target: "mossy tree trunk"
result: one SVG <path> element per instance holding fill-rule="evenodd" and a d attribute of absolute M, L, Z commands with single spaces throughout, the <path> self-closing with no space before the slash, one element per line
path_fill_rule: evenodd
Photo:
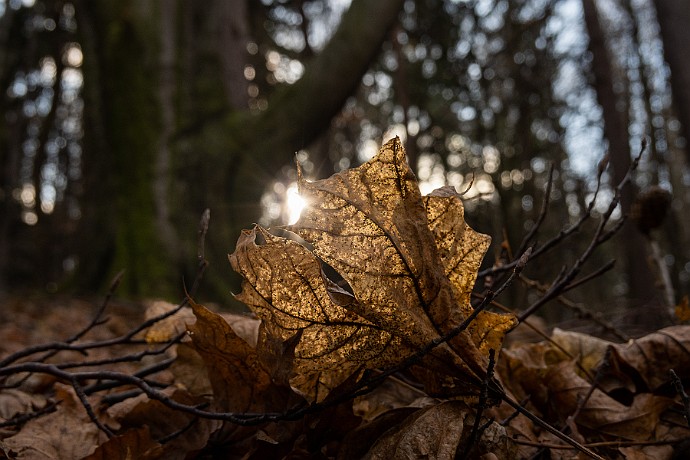
<path fill-rule="evenodd" d="M 141 21 L 134 1 L 81 2 L 78 7 L 84 53 L 85 128 L 84 151 L 84 168 L 86 192 L 84 198 L 79 264 L 76 281 L 88 289 L 104 284 L 120 270 L 126 270 L 119 293 L 134 296 L 167 295 L 172 284 L 172 265 L 170 254 L 164 251 L 156 227 L 153 188 L 160 122 L 159 104 L 156 98 L 156 48 L 144 32 L 151 24 Z"/>
<path fill-rule="evenodd" d="M 376 57 L 404 1 L 388 0 L 377 2 L 354 0 L 329 44 L 306 64 L 305 74 L 296 84 L 279 87 L 269 97 L 267 110 L 251 114 L 230 87 L 232 66 L 216 40 L 223 26 L 210 15 L 223 12 L 222 4 L 210 3 L 205 7 L 186 2 L 164 1 L 175 8 L 175 37 L 176 81 L 164 95 L 160 71 L 169 72 L 170 49 L 165 63 L 159 59 L 170 43 L 160 43 L 166 35 L 159 18 L 136 1 L 82 1 L 77 3 L 84 51 L 86 130 L 84 168 L 87 177 L 83 224 L 84 235 L 79 280 L 87 286 L 103 285 L 117 270 L 126 269 L 124 292 L 131 295 L 164 295 L 181 286 L 182 273 L 189 283 L 195 266 L 197 222 L 204 209 L 211 208 L 211 224 L 205 253 L 211 265 L 203 292 L 205 297 L 228 302 L 233 287 L 227 253 L 231 252 L 241 229 L 260 219 L 260 195 L 284 165 L 290 164 L 296 150 L 307 146 L 323 132 L 358 85 L 363 74 Z M 162 232 L 161 215 L 172 224 L 180 248 L 173 248 Z M 161 131 L 168 139 L 167 165 L 160 155 Z M 235 34 L 234 47 L 246 47 L 244 41 Z M 170 124 L 174 122 L 177 132 L 170 135 Z M 163 2 L 143 2 L 151 8 Z M 171 206 L 161 214 L 160 203 Z M 234 62 L 234 69 L 244 70 Z M 236 24 L 233 30 L 244 30 Z"/>

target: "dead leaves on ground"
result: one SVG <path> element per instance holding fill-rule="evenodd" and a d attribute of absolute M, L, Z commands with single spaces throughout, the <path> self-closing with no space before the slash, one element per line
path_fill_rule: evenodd
<path fill-rule="evenodd" d="M 453 188 L 441 188 L 422 198 L 398 138 L 393 140 L 365 165 L 313 183 L 300 178 L 300 193 L 309 202 L 298 223 L 279 235 L 258 226 L 243 232 L 229 261 L 244 279 L 240 298 L 257 316 L 217 314 L 189 299 L 189 305 L 141 334 L 152 347 L 187 332 L 185 339 L 168 351 L 176 360 L 155 382 L 163 388 L 157 400 L 137 394 L 106 404 L 102 394 L 89 396 L 89 402 L 110 436 L 96 428 L 70 386 L 45 382 L 46 395 L 34 395 L 25 385 L 0 393 L 0 417 L 5 420 L 46 407 L 48 414 L 25 421 L 19 431 L 0 431 L 0 452 L 7 458 L 244 458 L 379 458 L 530 458 L 541 450 L 550 458 L 578 458 L 579 453 L 506 404 L 486 409 L 477 422 L 477 397 L 487 383 L 513 400 L 522 401 L 531 412 L 607 458 L 670 459 L 676 444 L 690 436 L 682 410 L 667 376 L 672 368 L 682 379 L 690 378 L 690 326 L 668 328 L 625 344 L 614 344 L 587 335 L 555 330 L 548 341 L 533 344 L 515 343 L 503 351 L 503 338 L 516 322 L 514 316 L 482 311 L 464 330 L 456 329 L 474 312 L 469 298 L 490 239 L 466 225 L 462 202 Z M 165 401 L 220 413 L 268 415 L 250 427 L 201 417 L 171 408 Z M 354 398 L 351 391 L 389 367 L 398 372 L 372 391 Z M 171 310 L 173 306 L 158 302 L 148 306 L 147 319 Z M 494 377 L 487 375 L 490 351 L 501 352 Z M 421 356 L 414 354 L 431 343 L 439 344 Z M 298 412 L 313 403 L 319 410 Z"/>
<path fill-rule="evenodd" d="M 690 326 L 672 326 L 624 344 L 613 344 L 588 335 L 554 330 L 551 341 L 532 344 L 517 344 L 503 351 L 503 359 L 499 362 L 498 371 L 506 390 L 519 400 L 528 401 L 527 407 L 555 426 L 565 427 L 573 437 L 596 443 L 607 458 L 654 459 L 672 458 L 675 447 L 690 436 L 687 422 L 683 418 L 683 409 L 671 386 L 668 370 L 672 368 L 687 378 L 690 367 L 688 362 L 690 333 Z M 550 436 L 535 432 L 531 424 L 526 428 L 518 415 L 516 422 L 507 425 L 509 433 L 521 447 L 521 456 L 529 457 L 537 452 L 536 444 L 543 443 L 547 446 L 564 445 Z M 502 405 L 495 412 L 502 415 L 512 413 L 512 409 Z"/>

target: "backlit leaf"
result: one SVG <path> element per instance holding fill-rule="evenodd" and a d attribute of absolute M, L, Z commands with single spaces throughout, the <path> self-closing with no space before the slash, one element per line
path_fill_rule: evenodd
<path fill-rule="evenodd" d="M 264 322 L 264 333 L 286 341 L 299 335 L 294 351 L 293 385 L 300 379 L 304 381 L 298 388 L 313 397 L 316 392 L 308 387 L 318 382 L 314 389 L 327 390 L 359 370 L 395 364 L 463 322 L 472 311 L 469 295 L 476 279 L 476 273 L 490 239 L 471 230 L 464 221 L 462 204 L 456 194 L 446 188 L 423 200 L 415 177 L 406 162 L 404 149 L 397 137 L 384 145 L 378 155 L 364 165 L 316 182 L 308 182 L 300 178 L 300 192 L 307 204 L 293 230 L 313 246 L 313 252 L 294 241 L 273 235 L 259 227 L 243 233 L 229 261 L 244 278 L 242 292 L 236 297 L 249 305 Z M 499 350 L 505 331 L 514 325 L 514 317 L 487 313 L 480 316 L 471 328 L 433 350 L 423 361 L 423 378 L 437 386 L 476 384 L 484 377 L 489 348 Z M 351 293 L 335 284 L 323 274 L 321 260 L 333 267 L 349 286 Z"/>
<path fill-rule="evenodd" d="M 492 239 L 488 236 L 474 231 L 464 220 L 464 207 L 459 195 L 453 187 L 444 187 L 434 191 L 424 198 L 430 229 L 433 235 L 446 276 L 449 280 L 458 308 L 452 311 L 448 322 L 444 323 L 443 331 L 447 331 L 459 324 L 472 313 L 470 297 L 482 261 Z M 468 329 L 473 341 L 479 348 L 483 356 L 488 355 L 488 349 L 499 350 L 506 332 L 516 326 L 516 319 L 511 315 L 505 315 L 484 311 L 470 325 Z"/>
<path fill-rule="evenodd" d="M 243 233 L 231 258 L 232 266 L 245 277 L 242 292 L 236 297 L 251 306 L 263 321 L 264 327 L 260 331 L 260 335 L 265 334 L 287 341 L 297 334 L 302 334 L 294 352 L 294 365 L 299 371 L 291 383 L 306 394 L 316 395 L 315 391 L 323 396 L 357 370 L 367 365 L 378 366 L 394 363 L 413 351 L 404 345 L 400 337 L 384 330 L 379 326 L 358 315 L 356 311 L 361 309 L 351 295 L 329 282 L 322 273 L 320 263 L 314 255 L 296 242 L 272 235 L 259 227 Z M 255 244 L 257 233 L 266 241 L 260 245 Z M 344 306 L 337 303 L 351 302 Z"/>

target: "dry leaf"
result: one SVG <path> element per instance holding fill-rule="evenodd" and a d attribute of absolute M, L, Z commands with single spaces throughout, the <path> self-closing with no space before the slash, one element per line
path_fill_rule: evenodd
<path fill-rule="evenodd" d="M 102 444 L 90 455 L 82 460 L 154 460 L 163 458 L 164 453 L 164 449 L 162 445 L 152 440 L 148 427 L 141 427 L 143 428 L 129 430 L 122 434 L 112 438 Z"/>
<path fill-rule="evenodd" d="M 190 414 L 172 409 L 161 402 L 156 400 L 150 400 L 143 394 L 134 398 L 130 398 L 109 408 L 107 413 L 125 428 L 138 429 L 144 427 L 148 427 L 152 439 L 157 440 L 173 434 L 179 433 L 164 445 L 164 458 L 172 460 L 185 458 L 187 452 L 198 450 L 207 445 L 211 436 L 222 424 L 218 420 L 199 419 Z M 206 402 L 206 400 L 192 396 L 185 391 L 170 388 L 163 391 L 167 397 L 176 402 L 194 406 Z M 141 434 L 136 435 L 142 444 L 142 448 L 146 446 Z"/>
<path fill-rule="evenodd" d="M 208 396 L 212 395 L 212 390 L 209 378 L 206 372 L 204 372 L 205 365 L 203 360 L 190 343 L 180 343 L 176 348 L 177 357 L 170 367 L 170 370 L 174 377 L 174 380 L 177 386 L 185 389 L 191 394 L 195 396 Z"/>
<path fill-rule="evenodd" d="M 147 330 L 145 338 L 148 343 L 163 343 L 171 340 L 186 330 L 186 324 L 193 321 L 194 317 L 191 308 L 184 307 L 172 315 L 154 324 Z M 149 302 L 145 315 L 145 319 L 148 320 L 164 314 L 179 307 L 167 301 L 157 300 Z"/>
<path fill-rule="evenodd" d="M 674 369 L 681 379 L 690 377 L 690 326 L 671 326 L 652 333 L 624 344 L 612 345 L 611 368 L 616 369 L 622 367 L 633 370 L 631 378 L 642 386 L 638 391 L 656 390 L 669 381 L 669 370 Z"/>
<path fill-rule="evenodd" d="M 300 192 L 308 203 L 296 225 L 291 228 L 313 245 L 313 252 L 293 241 L 273 235 L 259 227 L 243 233 L 229 261 L 244 278 L 242 292 L 236 297 L 249 305 L 264 322 L 263 332 L 285 342 L 300 333 L 295 349 L 291 383 L 310 397 L 318 400 L 350 375 L 364 369 L 396 364 L 462 322 L 471 310 L 467 300 L 487 244 L 487 238 L 468 229 L 463 219 L 461 200 L 446 189 L 423 201 L 414 175 L 406 163 L 404 149 L 397 138 L 384 145 L 378 155 L 360 167 L 337 174 L 328 179 L 310 183 L 300 178 Z M 489 348 L 499 349 L 505 331 L 515 324 L 512 316 L 484 314 L 470 330 L 463 332 L 425 357 L 423 365 L 434 374 L 433 384 L 455 385 L 467 392 L 466 383 L 476 385 L 484 378 Z M 333 267 L 352 289 L 352 295 L 328 279 L 322 271 L 321 260 Z"/>
<path fill-rule="evenodd" d="M 242 413 L 247 412 L 269 412 L 283 409 L 290 389 L 275 386 L 268 373 L 257 357 L 256 350 L 236 334 L 224 318 L 189 299 L 190 304 L 198 321 L 188 327 L 194 346 L 205 362 L 214 397 L 214 406 L 221 411 Z"/>
<path fill-rule="evenodd" d="M 657 426 L 660 422 L 660 414 L 673 404 L 672 400 L 647 393 L 639 395 L 634 399 L 633 404 L 629 407 L 620 403 L 599 390 L 595 389 L 575 420 L 578 425 L 595 431 L 630 440 L 647 440 L 652 439 Z M 549 401 L 551 409 L 560 415 L 563 420 L 574 413 L 580 402 L 589 392 L 591 385 L 577 374 L 574 364 L 570 361 L 564 361 L 550 368 L 544 379 L 544 383 L 549 391 Z"/>
<path fill-rule="evenodd" d="M 55 399 L 62 401 L 54 412 L 27 422 L 19 433 L 3 441 L 5 446 L 18 453 L 18 459 L 42 459 L 81 458 L 91 454 L 99 443 L 99 430 L 88 417 L 83 407 L 77 398 L 72 388 L 58 383 L 55 387 L 56 392 Z"/>
<path fill-rule="evenodd" d="M 548 390 L 543 382 L 543 378 L 549 366 L 555 362 L 552 344 L 545 342 L 516 346 L 503 350 L 502 357 L 497 366 L 497 371 L 506 391 L 519 401 L 528 397 L 532 403 L 541 406 L 548 400 Z"/>
<path fill-rule="evenodd" d="M 400 407 L 400 408 L 388 410 L 373 420 L 362 425 L 349 433 L 345 438 L 341 449 L 338 453 L 337 459 L 342 460 L 357 459 L 364 458 L 367 453 L 377 440 L 383 436 L 386 432 L 393 431 L 398 427 L 411 415 L 420 410 L 415 407 Z"/>
<path fill-rule="evenodd" d="M 6 421 L 19 414 L 26 413 L 45 407 L 47 401 L 42 395 L 30 394 L 18 389 L 10 388 L 4 388 L 0 394 L 0 422 Z"/>
<path fill-rule="evenodd" d="M 387 431 L 372 447 L 364 458 L 382 460 L 432 458 L 438 460 L 455 459 L 458 448 L 462 449 L 470 434 L 474 421 L 474 410 L 460 401 L 449 401 L 419 410 L 410 416 L 396 429 Z M 502 426 L 493 421 L 474 445 L 472 452 L 474 457 L 491 452 L 499 458 L 515 458 L 515 453 Z"/>
<path fill-rule="evenodd" d="M 298 243 L 272 235 L 257 226 L 253 231 L 244 231 L 231 258 L 234 268 L 242 273 L 245 278 L 242 292 L 236 297 L 251 306 L 263 321 L 264 327 L 259 331 L 284 343 L 300 333 L 299 341 L 294 349 L 293 377 L 290 384 L 316 399 L 324 399 L 327 393 L 367 363 L 378 366 L 394 363 L 413 352 L 397 337 L 348 309 L 353 305 L 340 306 L 332 299 L 337 296 L 355 304 L 356 300 L 326 280 L 318 260 L 312 253 Z M 254 244 L 258 233 L 264 238 L 265 243 L 261 245 Z M 259 338 L 260 343 L 271 342 L 270 338 Z"/>
<path fill-rule="evenodd" d="M 447 331 L 459 324 L 473 312 L 470 302 L 470 297 L 482 261 L 491 241 L 489 236 L 474 231 L 464 220 L 464 206 L 454 187 L 443 187 L 424 197 L 424 203 L 427 214 L 429 228 L 433 235 L 446 276 L 450 282 L 457 308 L 451 310 L 449 320 L 443 322 L 442 331 Z M 487 356 L 489 349 L 500 350 L 506 333 L 517 324 L 513 316 L 484 311 L 470 325 L 468 329 L 473 341 L 483 356 Z"/>
<path fill-rule="evenodd" d="M 605 354 L 607 349 L 612 343 L 608 341 L 594 337 L 590 335 L 571 331 L 564 331 L 556 327 L 551 336 L 551 340 L 561 348 L 566 354 L 563 359 L 575 359 L 584 371 L 591 372 L 595 367 L 599 365 Z M 556 348 L 556 352 L 562 351 Z"/>

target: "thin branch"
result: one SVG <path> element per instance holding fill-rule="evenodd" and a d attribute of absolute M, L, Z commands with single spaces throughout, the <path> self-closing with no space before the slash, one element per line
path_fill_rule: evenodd
<path fill-rule="evenodd" d="M 176 360 L 172 357 L 139 370 L 131 375 L 137 378 L 143 379 L 148 376 L 158 373 L 166 369 Z M 114 388 L 116 388 L 121 385 L 119 381 L 105 381 L 84 388 L 85 393 L 90 395 L 98 392 Z M 168 386 L 150 381 L 146 381 L 148 385 L 164 387 Z"/>
<path fill-rule="evenodd" d="M 482 390 L 480 394 L 472 430 L 468 439 L 459 458 L 467 458 L 483 430 L 480 431 L 480 424 L 482 415 L 488 404 L 488 391 L 493 377 L 495 361 L 495 349 L 489 349 L 489 359 L 486 376 L 483 383 Z M 488 426 L 488 424 L 484 424 L 484 431 Z"/>
<path fill-rule="evenodd" d="M 533 259 L 539 257 L 545 254 L 572 235 L 578 232 L 587 221 L 592 217 L 595 204 L 601 189 L 601 184 L 603 171 L 600 167 L 600 172 L 597 178 L 596 186 L 586 210 L 577 221 L 568 227 L 563 229 L 555 236 L 540 245 L 534 247 Z M 478 272 L 478 278 L 494 275 L 504 272 L 511 269 L 517 264 L 517 259 L 506 264 L 489 268 Z M 629 174 L 636 169 L 639 163 L 639 159 L 647 144 L 643 144 L 640 154 L 635 161 L 632 162 L 628 174 L 623 180 L 625 182 L 629 181 Z M 529 233 L 538 231 L 536 225 Z M 600 164 L 608 164 L 603 159 Z M 618 189 L 622 188 L 621 184 Z"/>
<path fill-rule="evenodd" d="M 56 402 L 49 402 L 45 407 L 31 412 L 19 414 L 16 415 L 10 419 L 0 423 L 0 428 L 2 428 L 21 425 L 31 420 L 47 414 L 53 412 L 56 408 L 59 405 L 60 401 Z"/>
<path fill-rule="evenodd" d="M 554 164 L 551 162 L 548 175 L 548 179 L 544 193 L 540 213 L 535 223 L 527 234 L 523 239 L 517 253 L 522 253 L 531 243 L 545 219 L 547 212 L 554 180 Z"/>
<path fill-rule="evenodd" d="M 684 417 L 690 426 L 690 397 L 686 392 L 684 388 L 681 380 L 673 369 L 670 369 L 669 372 L 670 377 L 676 391 L 681 398 L 684 408 Z"/>
<path fill-rule="evenodd" d="M 678 439 L 654 441 L 605 441 L 582 444 L 588 448 L 607 447 L 619 448 L 622 447 L 647 446 L 652 446 L 671 445 L 687 441 L 687 438 Z M 533 441 L 522 439 L 512 439 L 512 442 L 518 444 L 548 449 L 565 450 L 573 450 L 574 447 L 567 445 L 550 443 L 537 441 Z"/>
<path fill-rule="evenodd" d="M 146 341 L 134 340 L 133 337 L 160 321 L 173 315 L 180 311 L 186 304 L 186 298 L 182 302 L 172 309 L 148 320 L 144 321 L 124 335 L 115 338 L 99 341 L 87 342 L 79 344 L 72 344 L 65 342 L 52 342 L 25 348 L 8 356 L 0 362 L 0 368 L 5 367 L 21 359 L 29 356 L 33 354 L 55 349 L 59 351 L 66 350 L 80 352 L 84 354 L 89 350 L 93 349 L 109 347 L 115 345 L 146 344 Z"/>
<path fill-rule="evenodd" d="M 604 458 L 595 453 L 577 441 L 566 435 L 526 409 L 513 400 L 508 396 L 504 394 L 502 399 L 508 404 L 523 415 L 530 419 L 531 421 L 565 442 L 574 448 L 592 458 L 599 460 L 604 460 Z"/>
<path fill-rule="evenodd" d="M 639 154 L 633 160 L 625 176 L 616 187 L 614 196 L 611 200 L 607 209 L 602 215 L 600 219 L 599 224 L 587 247 L 569 270 L 563 276 L 559 275 L 542 297 L 530 306 L 518 316 L 518 320 L 521 321 L 533 314 L 547 302 L 560 294 L 575 278 L 579 273 L 582 267 L 592 254 L 597 247 L 606 241 L 618 231 L 622 225 L 622 220 L 615 225 L 613 229 L 607 230 L 606 227 L 614 211 L 619 203 L 623 187 L 631 180 L 632 172 L 637 169 L 642 155 L 646 147 L 646 142 L 643 141 Z"/>
<path fill-rule="evenodd" d="M 87 413 L 89 417 L 96 426 L 110 438 L 114 437 L 114 433 L 101 422 L 94 412 L 92 407 L 89 401 L 87 396 L 75 377 L 70 378 L 70 382 L 75 391 L 76 394 L 83 406 Z"/>
<path fill-rule="evenodd" d="M 614 268 L 616 261 L 612 259 L 608 262 L 591 273 L 583 277 L 578 279 L 563 287 L 563 293 L 567 292 L 580 286 L 600 276 Z"/>

